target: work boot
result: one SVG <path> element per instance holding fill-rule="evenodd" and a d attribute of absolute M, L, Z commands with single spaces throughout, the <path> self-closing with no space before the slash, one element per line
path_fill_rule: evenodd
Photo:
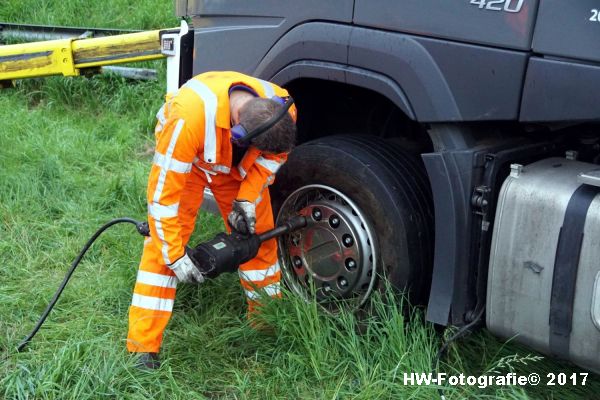
<path fill-rule="evenodd" d="M 275 335 L 276 333 L 275 327 L 270 324 L 258 315 L 257 316 L 256 310 L 252 312 L 247 314 L 247 318 L 250 326 L 255 332 L 262 334 L 271 335 Z"/>
<path fill-rule="evenodd" d="M 139 357 L 136 363 L 136 367 L 140 369 L 157 369 L 160 367 L 160 363 L 158 353 L 139 353 Z"/>

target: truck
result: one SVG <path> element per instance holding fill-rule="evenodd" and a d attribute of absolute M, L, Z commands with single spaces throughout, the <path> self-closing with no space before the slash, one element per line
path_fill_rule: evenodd
<path fill-rule="evenodd" d="M 600 198 L 598 194 L 600 153 L 600 13 L 596 1 L 530 0 L 431 0 L 243 1 L 176 0 L 176 15 L 190 19 L 193 29 L 192 75 L 212 70 L 237 70 L 287 87 L 298 107 L 299 144 L 278 174 L 272 190 L 278 220 L 303 210 L 315 220 L 313 227 L 280 240 L 280 263 L 289 287 L 300 296 L 341 299 L 359 308 L 386 281 L 408 292 L 411 303 L 426 305 L 426 320 L 441 325 L 465 326 L 485 314 L 486 327 L 501 338 L 512 338 L 545 353 L 569 360 L 594 371 L 600 372 Z"/>
<path fill-rule="evenodd" d="M 308 228 L 279 238 L 279 260 L 287 286 L 298 296 L 319 301 L 326 307 L 366 308 L 372 294 L 390 285 L 404 292 L 412 304 L 426 306 L 426 320 L 441 326 L 469 327 L 483 321 L 488 330 L 502 338 L 512 338 L 543 353 L 567 360 L 595 372 L 600 372 L 600 89 L 600 9 L 595 1 L 529 0 L 378 0 L 294 1 L 175 0 L 176 13 L 192 25 L 151 35 L 160 42 L 160 50 L 153 46 L 153 54 L 169 55 L 168 86 L 173 91 L 194 75 L 213 70 L 237 70 L 286 87 L 298 108 L 298 145 L 278 173 L 270 192 L 278 222 L 300 213 L 313 220 Z M 88 65 L 83 63 L 68 69 L 73 76 Z"/>

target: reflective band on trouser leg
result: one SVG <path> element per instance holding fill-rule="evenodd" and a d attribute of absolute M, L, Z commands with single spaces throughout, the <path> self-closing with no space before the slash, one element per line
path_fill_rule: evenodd
<path fill-rule="evenodd" d="M 276 297 L 281 297 L 281 286 L 280 288 L 281 273 L 278 262 L 263 269 L 249 269 L 257 267 L 259 263 L 265 265 L 258 255 L 256 258 L 240 267 L 239 273 L 241 285 L 247 298 L 248 309 L 249 315 L 256 311 L 256 307 L 261 305 L 260 299 L 265 296 Z M 270 241 L 262 246 L 273 247 L 269 245 Z M 274 247 L 276 250 L 276 243 Z M 275 242 L 274 238 L 272 241 Z"/>
<path fill-rule="evenodd" d="M 168 267 L 164 264 L 161 253 L 157 246 L 150 241 L 146 241 L 137 277 L 131 306 L 129 310 L 129 330 L 127 342 L 127 349 L 132 352 L 159 352 L 161 344 L 163 333 L 171 315 L 176 291 L 177 279 Z"/>
<path fill-rule="evenodd" d="M 244 265 L 244 269 L 240 268 L 239 273 L 241 284 L 247 297 L 250 312 L 254 311 L 254 307 L 259 304 L 259 301 L 262 296 L 281 297 L 280 284 L 281 273 L 278 261 L 276 263 L 265 269 L 251 270 L 245 268 L 249 268 L 248 264 Z"/>

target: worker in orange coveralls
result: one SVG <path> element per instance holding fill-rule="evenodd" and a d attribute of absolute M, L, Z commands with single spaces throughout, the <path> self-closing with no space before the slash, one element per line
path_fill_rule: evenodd
<path fill-rule="evenodd" d="M 273 183 L 275 174 L 294 146 L 296 134 L 296 111 L 286 90 L 274 84 L 236 72 L 207 72 L 191 79 L 172 96 L 167 96 L 167 101 L 157 113 L 156 147 L 147 187 L 148 217 L 150 236 L 145 242 L 129 314 L 129 329 L 127 347 L 130 352 L 142 353 L 139 359 L 140 366 L 156 369 L 159 365 L 158 356 L 164 331 L 171 315 L 178 282 L 201 283 L 205 278 L 186 252 L 186 246 L 193 230 L 197 214 L 202 202 L 205 187 L 209 187 L 214 195 L 223 218 L 235 230 L 244 233 L 261 233 L 274 227 L 268 186 Z M 255 258 L 239 267 L 240 282 L 246 294 L 249 314 L 253 312 L 261 292 L 274 297 L 280 297 L 280 269 L 277 259 L 277 244 L 274 238 L 261 245 Z M 276 119 L 279 113 L 279 120 L 263 133 L 250 139 L 249 146 L 245 147 L 242 137 Z"/>

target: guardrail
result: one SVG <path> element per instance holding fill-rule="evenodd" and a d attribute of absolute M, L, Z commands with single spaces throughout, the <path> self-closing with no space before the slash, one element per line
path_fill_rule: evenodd
<path fill-rule="evenodd" d="M 5 41 L 8 39 L 16 39 L 30 42 L 35 41 L 63 39 L 77 37 L 100 37 L 121 34 L 138 32 L 141 30 L 132 30 L 79 27 L 51 26 L 47 25 L 21 24 L 0 22 L 0 40 Z"/>
<path fill-rule="evenodd" d="M 142 32 L 138 30 L 112 29 L 100 28 L 78 27 L 52 26 L 46 25 L 23 24 L 8 23 L 0 22 L 0 43 L 31 42 L 80 38 L 97 38 Z M 141 80 L 157 80 L 157 70 L 141 68 L 106 66 L 99 67 L 97 72 L 102 73 L 113 73 L 124 77 L 128 79 Z"/>

